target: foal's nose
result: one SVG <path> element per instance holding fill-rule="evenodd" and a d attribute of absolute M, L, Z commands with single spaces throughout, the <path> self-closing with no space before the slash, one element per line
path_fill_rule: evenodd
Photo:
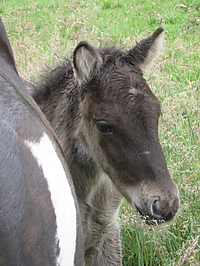
<path fill-rule="evenodd" d="M 166 198 L 164 199 L 160 199 L 160 197 L 157 197 L 151 204 L 151 212 L 152 216 L 156 218 L 157 219 L 162 219 L 166 221 L 168 221 L 172 219 L 175 215 L 178 209 L 179 205 L 179 201 L 178 197 L 173 200 L 167 200 Z M 168 210 L 167 212 L 165 211 Z"/>
<path fill-rule="evenodd" d="M 161 216 L 158 204 L 159 204 L 158 201 L 160 200 L 157 199 L 155 200 L 154 200 L 151 206 L 152 215 L 155 217 L 159 218 L 160 220 Z"/>

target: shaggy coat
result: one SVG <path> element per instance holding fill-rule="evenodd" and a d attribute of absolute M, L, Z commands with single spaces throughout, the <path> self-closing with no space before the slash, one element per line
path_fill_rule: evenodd
<path fill-rule="evenodd" d="M 47 74 L 46 78 L 36 87 L 36 92 L 32 95 L 51 124 L 57 135 L 64 153 L 73 180 L 80 209 L 84 236 L 85 254 L 85 266 L 121 266 L 121 257 L 119 231 L 117 220 L 117 216 L 121 200 L 123 195 L 133 207 L 146 219 L 169 220 L 173 218 L 178 209 L 179 203 L 178 191 L 168 171 L 158 138 L 158 121 L 160 113 L 160 104 L 143 77 L 143 73 L 159 52 L 162 41 L 163 29 L 159 28 L 149 37 L 139 42 L 132 49 L 125 51 L 113 47 L 109 48 L 97 49 L 86 42 L 80 42 L 74 50 L 72 62 L 68 60 Z"/>

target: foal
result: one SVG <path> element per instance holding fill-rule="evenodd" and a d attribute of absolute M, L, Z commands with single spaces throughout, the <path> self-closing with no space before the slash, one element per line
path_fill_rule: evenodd
<path fill-rule="evenodd" d="M 150 65 L 160 49 L 162 43 L 163 29 L 159 28 L 149 37 L 141 41 L 131 49 L 127 51 L 111 48 L 96 49 L 86 42 L 80 42 L 74 50 L 72 63 L 67 60 L 61 65 L 47 74 L 46 78 L 36 87 L 36 91 L 33 96 L 36 101 L 57 134 L 72 176 L 80 209 L 84 236 L 85 254 L 85 266 L 116 266 L 121 265 L 119 230 L 117 222 L 117 216 L 122 196 L 142 215 L 147 219 L 168 220 L 173 218 L 178 209 L 179 203 L 179 196 L 177 188 L 168 171 L 158 138 L 158 121 L 160 113 L 160 105 L 156 97 L 151 91 L 143 76 L 143 72 Z"/>

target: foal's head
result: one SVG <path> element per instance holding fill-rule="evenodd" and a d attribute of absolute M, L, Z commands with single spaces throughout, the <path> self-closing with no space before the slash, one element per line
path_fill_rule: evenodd
<path fill-rule="evenodd" d="M 103 169 L 110 177 L 119 190 L 136 209 L 143 215 L 150 218 L 169 220 L 174 216 L 177 211 L 179 204 L 178 190 L 171 177 L 168 171 L 158 138 L 158 122 L 161 111 L 159 101 L 150 89 L 143 76 L 143 72 L 151 63 L 158 52 L 162 43 L 163 29 L 159 28 L 148 38 L 141 41 L 129 51 L 122 51 L 115 48 L 95 49 L 86 42 L 79 43 L 74 52 L 73 59 L 74 72 L 81 94 L 81 114 L 82 120 L 80 137 L 83 148 Z"/>

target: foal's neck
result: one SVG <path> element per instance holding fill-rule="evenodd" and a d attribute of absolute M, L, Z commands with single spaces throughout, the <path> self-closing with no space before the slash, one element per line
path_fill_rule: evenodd
<path fill-rule="evenodd" d="M 79 129 L 81 131 L 80 119 L 81 115 L 79 93 L 74 81 L 73 77 L 61 78 L 66 73 L 62 67 L 58 68 L 53 71 L 54 77 L 52 81 L 50 76 L 42 86 L 38 88 L 33 96 L 36 101 L 39 105 L 57 135 L 65 156 L 73 181 L 78 199 L 84 202 L 95 186 L 98 186 L 98 180 L 101 179 L 100 174 L 102 170 L 86 151 L 87 149 L 83 147 L 81 137 L 77 133 Z M 56 84 L 55 80 L 59 80 L 59 84 Z"/>
<path fill-rule="evenodd" d="M 92 190 L 93 192 L 98 185 L 98 184 L 101 178 L 102 170 L 92 158 L 87 157 L 87 155 L 79 151 L 70 145 L 68 146 L 70 146 L 66 154 L 66 160 L 68 164 L 69 168 L 75 187 L 77 196 L 79 200 L 86 203 L 88 201 L 88 197 L 91 193 Z"/>

